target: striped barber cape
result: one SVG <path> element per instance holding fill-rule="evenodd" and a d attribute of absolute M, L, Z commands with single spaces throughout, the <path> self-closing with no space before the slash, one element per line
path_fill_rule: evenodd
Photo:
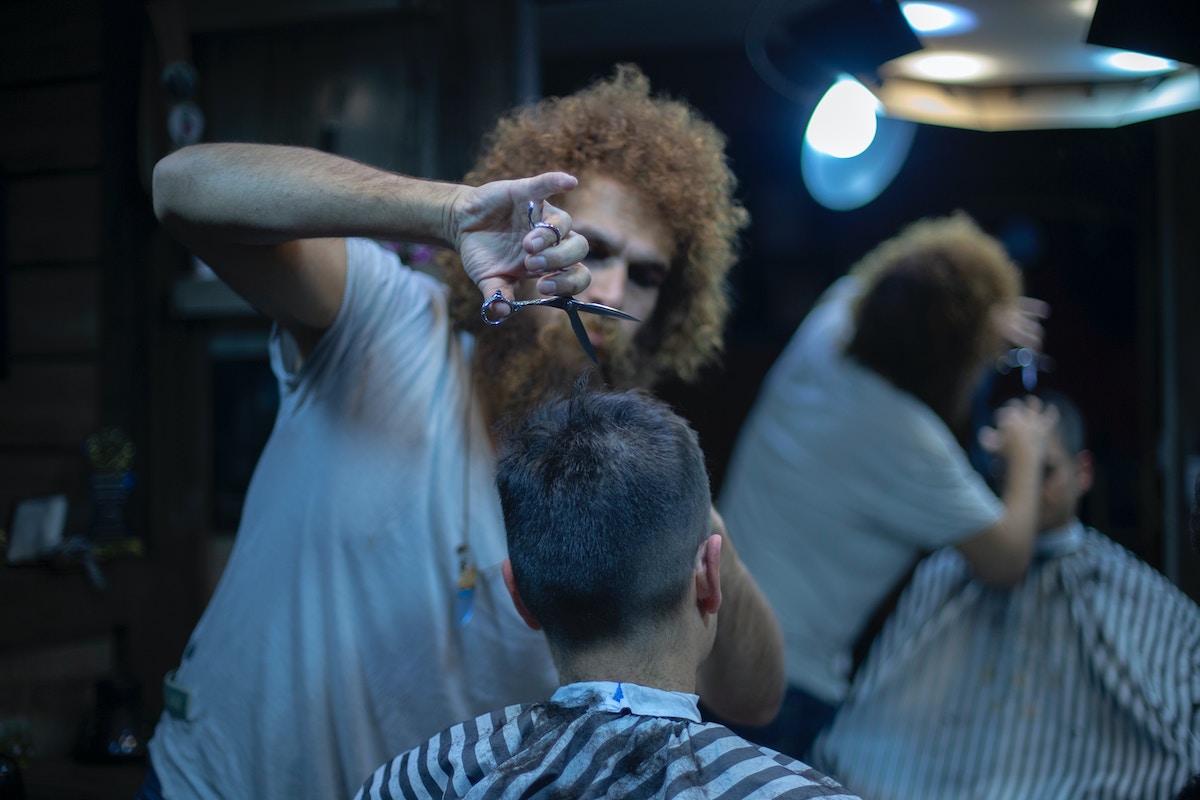
<path fill-rule="evenodd" d="M 454 726 L 378 768 L 355 796 L 361 800 L 388 800 L 395 798 L 653 798 L 688 800 L 692 798 L 838 798 L 856 800 L 848 792 L 804 763 L 746 741 L 721 725 L 701 722 L 695 695 L 668 692 L 627 683 L 593 682 L 562 686 L 549 702 L 509 707 Z"/>
<path fill-rule="evenodd" d="M 1038 554 L 1021 584 L 1008 591 L 989 588 L 973 578 L 965 561 L 953 548 L 937 552 L 920 565 L 860 671 L 845 705 L 815 747 L 811 760 L 863 796 L 879 800 L 920 797 L 995 800 L 1172 798 L 1200 768 L 1200 608 L 1154 569 L 1105 536 L 1077 523 L 1039 537 Z"/>

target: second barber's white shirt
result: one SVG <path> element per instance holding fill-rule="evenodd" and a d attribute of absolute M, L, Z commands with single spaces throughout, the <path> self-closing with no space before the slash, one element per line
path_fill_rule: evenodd
<path fill-rule="evenodd" d="M 741 557 L 771 601 L 784 631 L 789 683 L 832 704 L 846 697 L 853 642 L 875 608 L 910 567 L 917 553 L 961 540 L 997 522 L 1004 507 L 972 467 L 948 427 L 928 406 L 842 354 L 852 332 L 851 304 L 860 287 L 856 278 L 848 276 L 833 284 L 804 321 L 772 369 L 738 438 L 718 503 Z"/>

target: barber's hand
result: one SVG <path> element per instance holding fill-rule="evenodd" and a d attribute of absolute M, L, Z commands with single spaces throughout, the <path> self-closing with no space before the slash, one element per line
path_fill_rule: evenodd
<path fill-rule="evenodd" d="M 994 427 L 984 427 L 979 432 L 980 445 L 988 452 L 1002 456 L 1009 462 L 1025 457 L 1040 465 L 1044 457 L 1048 441 L 1054 433 L 1059 417 L 1057 408 L 1044 405 L 1040 399 L 1033 395 L 1011 400 L 996 411 Z"/>
<path fill-rule="evenodd" d="M 461 256 L 464 268 L 487 299 L 499 290 L 507 298 L 513 298 L 513 285 L 527 278 L 538 278 L 537 288 L 542 294 L 571 296 L 581 292 L 590 284 L 591 275 L 580 262 L 586 255 L 589 247 L 585 238 L 571 230 L 572 220 L 568 213 L 544 201 L 547 197 L 571 190 L 578 184 L 577 179 L 565 173 L 552 172 L 525 179 L 496 181 L 477 187 L 465 187 L 452 203 L 449 224 L 452 234 L 449 238 Z M 535 203 L 533 222 L 544 222 L 558 229 L 561 241 L 550 227 L 530 228 L 528 203 Z M 497 304 L 496 317 L 506 316 L 511 311 L 505 304 Z"/>
<path fill-rule="evenodd" d="M 1010 347 L 1024 347 L 1040 353 L 1043 339 L 1043 330 L 1042 321 L 1050 315 L 1050 305 L 1044 301 L 1028 297 L 1020 297 L 1013 302 L 993 309 L 992 320 L 996 331 Z"/>

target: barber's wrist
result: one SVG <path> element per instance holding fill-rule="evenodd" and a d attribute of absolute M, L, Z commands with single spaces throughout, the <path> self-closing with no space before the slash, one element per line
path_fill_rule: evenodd
<path fill-rule="evenodd" d="M 1012 436 L 1009 441 L 1009 445 L 1005 449 L 1005 460 L 1009 466 L 1009 470 L 1018 469 L 1023 470 L 1038 467 L 1042 458 L 1042 450 L 1036 442 L 1024 437 Z"/>

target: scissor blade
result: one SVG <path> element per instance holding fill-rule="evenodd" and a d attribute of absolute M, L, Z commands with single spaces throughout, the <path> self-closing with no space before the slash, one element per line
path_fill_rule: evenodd
<path fill-rule="evenodd" d="M 627 313 L 611 307 L 601 304 L 588 302 L 572 301 L 572 305 L 579 310 L 603 316 L 617 317 L 633 321 L 640 321 L 639 319 Z"/>
<path fill-rule="evenodd" d="M 571 325 L 578 340 L 588 356 L 595 364 L 599 365 L 597 356 L 588 336 L 587 332 L 576 310 L 575 305 L 568 305 L 565 309 L 570 321 Z"/>
<path fill-rule="evenodd" d="M 518 301 L 519 307 L 534 306 L 542 306 L 565 309 L 567 305 L 571 302 L 571 298 L 563 296 L 555 296 L 527 301 Z"/>

